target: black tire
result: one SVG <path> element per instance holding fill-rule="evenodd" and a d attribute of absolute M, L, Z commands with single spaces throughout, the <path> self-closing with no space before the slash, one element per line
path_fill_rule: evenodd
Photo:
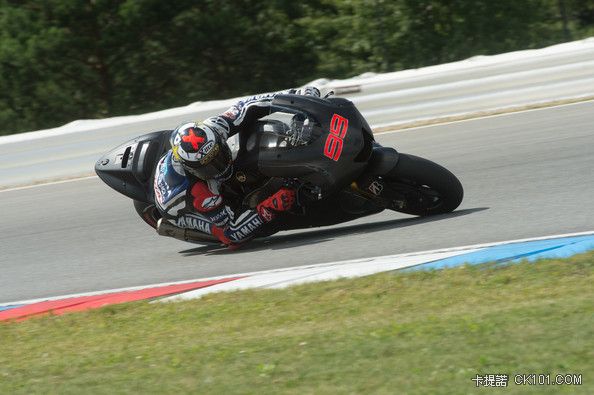
<path fill-rule="evenodd" d="M 156 229 L 157 225 L 157 221 L 162 217 L 155 205 L 148 203 L 134 200 L 134 205 L 135 209 L 138 214 L 143 220 L 145 222 L 150 226 Z"/>
<path fill-rule="evenodd" d="M 462 201 L 464 193 L 462 185 L 455 175 L 443 167 L 429 160 L 412 155 L 400 153 L 397 164 L 384 178 L 393 190 L 405 190 L 406 202 L 405 206 L 401 208 L 394 208 L 394 210 L 411 215 L 423 216 L 447 213 L 456 209 Z"/>

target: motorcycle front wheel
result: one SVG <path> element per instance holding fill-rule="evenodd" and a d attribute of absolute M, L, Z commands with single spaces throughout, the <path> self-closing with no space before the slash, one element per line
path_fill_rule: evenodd
<path fill-rule="evenodd" d="M 419 216 L 426 216 L 447 213 L 456 209 L 462 201 L 464 193 L 462 185 L 456 176 L 443 167 L 429 160 L 409 154 L 399 153 L 399 158 L 396 166 L 389 172 L 382 177 L 389 195 L 398 196 L 391 209 L 403 213 Z"/>

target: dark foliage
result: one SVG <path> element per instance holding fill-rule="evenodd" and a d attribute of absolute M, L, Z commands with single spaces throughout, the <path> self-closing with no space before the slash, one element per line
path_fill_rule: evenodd
<path fill-rule="evenodd" d="M 53 127 L 75 119 L 94 118 L 152 111 L 187 104 L 194 101 L 229 97 L 296 86 L 320 77 L 344 78 L 368 71 L 384 72 L 452 61 L 479 54 L 491 54 L 520 49 L 540 47 L 585 36 L 592 30 L 594 1 L 560 0 L 491 1 L 435 0 L 310 0 L 298 2 L 287 0 L 180 0 L 169 2 L 158 0 L 0 0 L 0 134 Z"/>

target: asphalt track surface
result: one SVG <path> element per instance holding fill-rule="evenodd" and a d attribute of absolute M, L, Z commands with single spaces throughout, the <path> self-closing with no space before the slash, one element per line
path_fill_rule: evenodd
<path fill-rule="evenodd" d="M 427 218 L 416 218 L 392 212 L 387 212 L 333 227 L 281 233 L 233 252 L 217 247 L 195 245 L 159 236 L 136 216 L 130 200 L 111 190 L 97 178 L 0 192 L 0 303 L 21 300 L 270 269 L 515 239 L 594 230 L 594 101 L 377 135 L 378 141 L 401 151 L 425 157 L 444 165 L 460 178 L 465 188 L 465 200 L 455 213 Z"/>

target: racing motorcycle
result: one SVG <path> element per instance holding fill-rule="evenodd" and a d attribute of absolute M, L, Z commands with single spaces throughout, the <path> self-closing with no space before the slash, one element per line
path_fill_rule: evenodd
<path fill-rule="evenodd" d="M 380 212 L 386 209 L 417 216 L 427 216 L 451 212 L 459 206 L 463 198 L 463 188 L 459 180 L 447 169 L 427 159 L 403 153 L 377 143 L 367 122 L 351 101 L 335 97 L 327 98 L 286 94 L 274 96 L 270 113 L 278 114 L 281 119 L 266 118 L 255 121 L 245 130 L 229 139 L 234 159 L 233 177 L 224 183 L 222 193 L 226 203 L 236 212 L 246 207 L 253 208 L 260 202 L 288 183 L 297 190 L 296 205 L 291 211 L 280 214 L 257 233 L 255 237 L 265 237 L 280 231 L 333 225 Z M 163 130 L 143 135 L 116 147 L 97 161 L 95 171 L 106 184 L 133 200 L 137 214 L 160 234 L 198 243 L 220 243 L 213 235 L 198 230 L 178 228 L 162 218 L 154 203 L 154 175 L 157 162 L 171 147 L 171 130 Z"/>

